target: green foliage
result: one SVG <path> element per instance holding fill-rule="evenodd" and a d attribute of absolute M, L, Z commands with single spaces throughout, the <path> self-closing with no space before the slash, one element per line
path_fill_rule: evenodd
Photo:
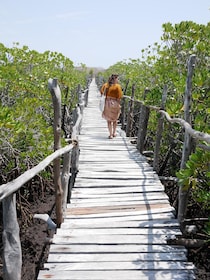
<path fill-rule="evenodd" d="M 177 177 L 179 180 L 179 185 L 185 187 L 183 188 L 188 189 L 192 188 L 192 196 L 195 201 L 200 203 L 202 204 L 204 209 L 209 210 L 210 210 L 210 154 L 208 151 L 204 151 L 200 149 L 197 149 L 195 153 L 191 154 L 188 161 L 187 160 L 186 166 L 185 168 L 176 173 Z"/>
<path fill-rule="evenodd" d="M 53 151 L 53 134 L 52 125 L 53 115 L 52 98 L 48 89 L 48 82 L 49 78 L 57 78 L 61 89 L 62 99 L 71 111 L 77 102 L 77 98 L 75 94 L 79 84 L 84 88 L 86 85 L 86 79 L 87 75 L 85 67 L 79 70 L 74 68 L 72 61 L 59 53 L 47 51 L 43 53 L 38 53 L 37 51 L 31 50 L 26 46 L 20 48 L 17 42 L 13 48 L 7 48 L 2 44 L 0 44 L 0 138 L 1 170 L 0 177 L 2 183 L 16 177 L 42 160 Z"/>

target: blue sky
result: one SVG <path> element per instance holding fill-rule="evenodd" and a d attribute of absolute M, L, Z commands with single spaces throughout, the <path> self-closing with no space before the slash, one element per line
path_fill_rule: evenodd
<path fill-rule="evenodd" d="M 210 20 L 210 0 L 117 0 L 62 0 L 58 1 L 48 0 L 38 0 L 34 1 L 24 0 L 0 0 L 0 42 L 8 47 L 12 47 L 14 42 L 19 42 L 21 46 L 24 45 L 39 52 L 43 52 L 47 50 L 59 52 L 71 59 L 75 65 L 83 63 L 90 67 L 102 67 L 107 68 L 117 62 L 129 59 L 136 59 L 141 57 L 141 50 L 159 41 L 162 34 L 162 24 L 168 22 L 174 24 L 182 21 L 191 20 L 199 24 L 207 24 Z"/>

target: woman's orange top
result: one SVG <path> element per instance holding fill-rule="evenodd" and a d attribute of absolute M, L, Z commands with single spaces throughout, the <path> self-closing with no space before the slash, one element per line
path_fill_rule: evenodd
<path fill-rule="evenodd" d="M 121 84 L 112 84 L 110 87 L 108 83 L 104 83 L 100 91 L 102 95 L 107 87 L 108 89 L 106 93 L 106 96 L 109 97 L 114 98 L 121 99 L 123 95 L 122 89 L 120 85 Z"/>

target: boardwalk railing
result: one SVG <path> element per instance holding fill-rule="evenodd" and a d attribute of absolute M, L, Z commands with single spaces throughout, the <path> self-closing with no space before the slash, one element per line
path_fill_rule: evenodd
<path fill-rule="evenodd" d="M 181 162 L 180 169 L 183 169 L 191 153 L 197 142 L 201 141 L 205 141 L 206 145 L 197 143 L 199 147 L 208 151 L 210 150 L 209 144 L 210 142 L 210 135 L 193 129 L 191 123 L 190 108 L 192 100 L 192 79 L 196 56 L 192 55 L 189 60 L 188 67 L 188 72 L 186 82 L 184 104 L 184 119 L 178 118 L 171 118 L 168 113 L 164 110 L 167 97 L 167 86 L 164 87 L 163 92 L 161 105 L 160 107 L 145 105 L 145 101 L 139 101 L 134 99 L 135 87 L 133 84 L 132 89 L 132 96 L 128 96 L 124 95 L 122 103 L 121 128 L 126 131 L 126 136 L 134 138 L 138 150 L 142 153 L 147 153 L 149 151 L 144 151 L 149 133 L 148 128 L 151 112 L 156 111 L 159 116 L 157 126 L 157 130 L 155 134 L 155 145 L 154 150 L 148 153 L 153 156 L 153 168 L 160 176 L 159 160 L 160 162 L 160 151 L 162 136 L 164 129 L 164 118 L 171 124 L 177 124 L 184 129 L 184 133 L 183 137 Z M 182 228 L 183 221 L 184 221 L 187 204 L 188 192 L 184 187 L 179 187 L 178 204 L 178 219 Z M 165 157 L 165 163 L 167 162 L 174 146 L 173 140 Z M 171 138 L 173 138 L 172 134 Z"/>
<path fill-rule="evenodd" d="M 76 174 L 78 170 L 78 165 L 79 145 L 77 137 L 80 131 L 83 109 L 87 105 L 88 95 L 88 89 L 83 92 L 80 91 L 79 103 L 74 112 L 74 125 L 72 129 L 71 138 L 68 140 L 69 144 L 62 148 L 60 144 L 61 132 L 61 92 L 56 79 L 50 79 L 48 85 L 52 96 L 54 107 L 54 153 L 53 153 L 47 157 L 36 166 L 27 171 L 19 177 L 8 183 L 0 186 L 0 202 L 2 202 L 3 216 L 3 269 L 4 279 L 11 280 L 21 280 L 22 254 L 19 232 L 19 227 L 17 219 L 16 206 L 16 193 L 20 188 L 48 166 L 53 161 L 54 173 L 54 180 L 56 199 L 55 197 L 56 205 L 56 219 L 57 227 L 59 227 L 63 219 L 63 212 L 66 207 L 67 198 L 71 191 L 69 187 L 71 188 L 74 182 Z M 63 167 L 60 166 L 61 156 L 64 155 L 63 162 Z M 71 171 L 71 177 L 70 174 L 70 169 Z"/>

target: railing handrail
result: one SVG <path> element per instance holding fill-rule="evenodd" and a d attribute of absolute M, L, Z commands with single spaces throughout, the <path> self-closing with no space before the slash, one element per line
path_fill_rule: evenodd
<path fill-rule="evenodd" d="M 0 185 L 0 201 L 7 197 L 18 190 L 26 183 L 43 170 L 54 160 L 64 154 L 71 151 L 75 144 L 70 144 L 58 150 L 57 150 L 48 156 L 42 161 L 32 168 L 26 171 L 18 177 L 13 180 L 12 181 L 5 184 Z"/>
<path fill-rule="evenodd" d="M 166 120 L 171 123 L 177 123 L 179 124 L 187 130 L 187 131 L 192 137 L 198 139 L 196 140 L 204 141 L 210 144 L 210 134 L 193 129 L 191 125 L 187 122 L 184 119 L 175 117 L 176 118 L 171 117 L 168 113 L 168 112 L 162 109 L 161 108 L 161 107 L 150 105 L 145 105 L 145 102 L 136 99 L 131 97 L 131 96 L 124 95 L 123 98 L 131 100 L 131 101 L 139 103 L 149 108 L 150 109 L 155 110 L 165 116 Z"/>

